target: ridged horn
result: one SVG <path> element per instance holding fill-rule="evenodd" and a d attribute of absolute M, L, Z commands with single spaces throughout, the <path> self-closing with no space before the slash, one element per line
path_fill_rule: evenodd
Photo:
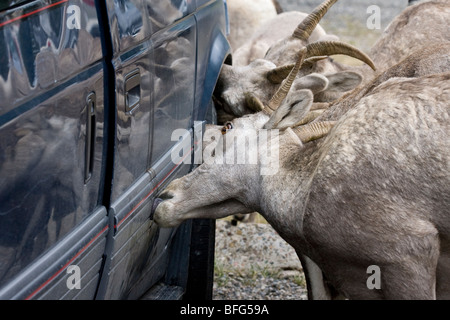
<path fill-rule="evenodd" d="M 305 143 L 322 138 L 322 137 L 326 136 L 333 127 L 337 121 L 324 121 L 322 122 L 314 122 L 301 126 L 293 128 L 294 133 L 298 136 L 303 143 Z"/>
<path fill-rule="evenodd" d="M 307 52 L 307 48 L 303 47 L 299 52 L 297 61 L 287 77 L 282 83 L 277 91 L 268 103 L 267 107 L 273 111 L 275 111 L 281 104 L 287 95 L 302 65 L 305 58 Z"/>
<path fill-rule="evenodd" d="M 274 84 L 278 84 L 282 82 L 288 75 L 292 69 L 295 65 L 296 64 L 289 64 L 283 66 L 277 67 L 269 71 L 268 72 L 266 76 L 269 81 Z M 310 57 L 304 60 L 302 66 L 302 67 L 314 64 L 316 62 L 328 58 L 328 56 L 318 56 L 316 57 Z"/>
<path fill-rule="evenodd" d="M 304 60 L 303 66 L 311 65 L 317 62 L 318 61 L 323 60 L 328 58 L 328 56 L 327 56 L 323 55 L 325 56 L 320 56 L 310 57 Z"/>
<path fill-rule="evenodd" d="M 290 65 L 286 65 L 274 68 L 269 71 L 268 72 L 266 76 L 269 81 L 273 84 L 280 84 L 283 80 L 287 78 L 287 77 L 295 65 L 296 64 L 288 64 Z"/>
<path fill-rule="evenodd" d="M 338 1 L 336 0 L 326 0 L 312 11 L 297 27 L 294 31 L 292 36 L 299 39 L 307 41 L 314 30 L 320 21 L 332 5 Z"/>
<path fill-rule="evenodd" d="M 377 70 L 372 60 L 363 52 L 354 46 L 338 41 L 321 41 L 319 42 L 312 43 L 306 46 L 307 52 L 304 60 L 302 66 L 306 66 L 308 65 L 324 59 L 329 55 L 341 54 L 353 57 L 369 65 L 373 70 Z M 269 81 L 274 84 L 279 84 L 286 78 L 294 66 L 294 64 L 290 64 L 275 68 L 269 71 L 266 76 Z"/>
<path fill-rule="evenodd" d="M 327 102 L 314 102 L 311 107 L 310 109 L 311 111 L 315 110 L 326 109 L 330 106 L 331 103 Z"/>
<path fill-rule="evenodd" d="M 305 125 L 313 121 L 314 120 L 324 112 L 325 112 L 325 109 L 321 109 L 317 110 L 310 110 L 299 122 L 292 126 L 295 127 Z"/>
<path fill-rule="evenodd" d="M 363 52 L 357 48 L 351 45 L 338 41 L 319 41 L 307 45 L 307 54 L 305 58 L 306 59 L 313 57 L 329 55 L 341 54 L 353 57 L 367 64 L 374 70 L 377 70 L 372 60 Z"/>

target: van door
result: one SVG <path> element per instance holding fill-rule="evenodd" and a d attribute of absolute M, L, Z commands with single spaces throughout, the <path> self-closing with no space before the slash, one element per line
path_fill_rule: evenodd
<path fill-rule="evenodd" d="M 104 83 L 103 51 L 99 28 L 98 12 L 93 1 L 62 0 L 58 1 L 38 0 L 34 1 L 7 1 L 3 1 L 0 13 L 0 238 L 0 299 L 94 299 L 97 290 L 108 228 L 106 209 L 102 204 L 105 160 L 104 155 Z"/>
<path fill-rule="evenodd" d="M 190 128 L 192 124 L 192 114 L 194 98 L 196 49 L 196 31 L 191 0 L 118 0 L 107 2 L 107 12 L 112 42 L 112 65 L 114 69 L 117 125 L 115 135 L 114 169 L 110 213 L 114 220 L 114 232 L 108 244 L 105 272 L 97 299 L 136 299 L 165 275 L 168 259 L 168 244 L 174 233 L 173 229 L 160 229 L 150 218 L 152 202 L 158 192 L 174 177 L 188 172 L 190 165 L 174 164 L 171 159 L 171 150 L 180 141 L 172 141 L 172 132 L 178 128 Z M 191 146 L 191 138 L 188 134 L 183 136 Z"/>

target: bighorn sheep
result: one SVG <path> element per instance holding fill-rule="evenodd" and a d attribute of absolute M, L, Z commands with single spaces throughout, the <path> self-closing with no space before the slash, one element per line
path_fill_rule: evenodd
<path fill-rule="evenodd" d="M 431 44 L 446 42 L 450 41 L 450 37 L 448 19 L 450 15 L 450 1 L 435 1 L 423 2 L 419 3 L 406 8 L 392 21 L 372 48 L 368 55 L 373 59 L 377 66 L 383 70 L 398 63 L 415 51 L 421 47 L 427 46 Z"/>
<path fill-rule="evenodd" d="M 281 8 L 276 0 L 255 0 L 251 1 L 233 0 L 227 0 L 227 6 L 229 15 L 230 33 L 228 37 L 231 47 L 235 50 L 244 44 L 252 35 L 258 27 L 262 25 L 264 22 L 276 17 L 278 12 Z"/>
<path fill-rule="evenodd" d="M 441 43 L 434 43 L 427 47 L 423 47 L 415 51 L 409 56 L 404 59 L 400 62 L 392 66 L 372 79 L 372 80 L 333 102 L 328 106 L 326 111 L 317 117 L 314 121 L 333 120 L 338 119 L 357 104 L 359 100 L 368 95 L 381 84 L 392 78 L 404 77 L 407 78 L 414 78 L 449 72 L 450 70 L 450 60 L 449 56 L 450 48 L 450 42 L 445 42 Z"/>
<path fill-rule="evenodd" d="M 446 1 L 433 0 L 435 1 L 423 2 L 407 8 L 394 19 L 384 32 L 382 36 L 372 49 L 369 55 L 377 66 L 379 74 L 408 57 L 411 59 L 412 53 L 420 49 L 433 47 L 450 41 L 449 35 L 447 31 L 448 25 L 446 17 L 450 15 L 450 4 Z M 346 67 L 336 62 L 329 63 L 329 59 L 315 62 L 313 68 L 310 72 L 315 72 L 330 75 L 338 76 L 337 71 L 346 69 Z M 231 100 L 231 106 L 229 103 L 226 87 L 234 88 L 232 84 L 224 86 L 222 91 L 223 98 L 218 100 L 225 102 L 225 111 L 230 112 L 235 112 L 239 116 L 250 111 L 241 104 L 236 108 L 236 100 Z M 324 91 L 315 93 L 315 101 L 322 102 L 330 102 L 335 100 L 342 96 L 344 90 L 335 92 L 337 90 L 322 90 Z M 365 83 L 369 83 L 376 75 L 367 65 L 350 69 L 356 71 L 365 76 L 360 78 Z M 242 72 L 247 72 L 248 67 L 241 70 L 237 68 L 232 69 L 227 67 L 224 71 L 224 78 L 228 77 L 230 73 L 236 73 L 236 78 L 245 79 Z M 341 81 L 342 84 L 347 82 L 346 91 L 358 82 L 358 77 L 355 76 L 347 81 Z M 427 22 L 432 19 L 433 25 Z M 323 12 L 323 10 L 315 10 L 315 12 Z M 321 16 L 316 14 L 316 20 Z M 313 30 L 311 26 L 305 29 Z M 347 76 L 354 74 L 346 72 Z M 240 83 L 246 83 L 242 79 Z M 263 79 L 259 83 L 265 83 Z M 310 16 L 315 16 L 313 12 Z M 445 60 L 441 60 L 441 64 Z"/>
<path fill-rule="evenodd" d="M 448 43 L 436 46 L 420 50 L 375 79 L 367 86 L 343 99 L 317 120 L 340 119 L 329 137 L 318 143 L 308 143 L 303 146 L 303 153 L 292 148 L 292 142 L 282 143 L 285 171 L 273 182 L 268 176 L 253 180 L 258 174 L 251 175 L 248 170 L 236 173 L 247 189 L 237 190 L 227 166 L 221 166 L 215 171 L 214 165 L 202 165 L 200 174 L 193 174 L 169 186 L 164 195 L 169 208 L 159 207 L 154 219 L 163 225 L 194 217 L 208 217 L 213 212 L 222 215 L 253 211 L 255 207 L 296 248 L 300 256 L 306 253 L 319 264 L 335 288 L 350 298 L 449 298 L 450 285 L 447 281 L 450 270 L 443 262 L 449 259 L 447 218 L 449 177 L 448 106 L 450 73 L 432 74 L 448 70 Z M 296 181 L 300 192 L 309 196 L 309 202 L 295 212 L 296 197 L 289 208 L 283 207 L 291 196 L 275 185 L 289 185 L 292 180 Z M 366 269 L 357 263 L 361 261 L 379 265 L 381 272 L 381 290 L 370 290 L 365 286 L 367 278 Z M 240 122 L 234 122 L 235 132 L 248 121 L 259 128 L 268 120 L 259 114 L 243 117 Z M 175 205 L 183 196 L 183 187 L 198 190 L 199 198 L 186 200 L 187 207 L 179 208 Z M 210 181 L 214 186 L 197 182 L 208 177 L 208 170 L 221 173 L 213 175 L 218 181 Z M 212 199 L 200 189 L 194 189 L 201 185 L 208 185 L 208 193 L 212 190 L 218 194 L 216 199 Z M 288 174 L 293 173 L 306 178 L 303 183 Z M 298 226 L 297 233 L 291 234 L 290 226 Z M 399 79 L 394 76 L 421 77 L 413 79 Z M 402 252 L 411 259 L 405 263 L 401 256 Z M 337 220 L 332 209 L 341 209 Z M 258 192 L 263 195 L 261 200 L 253 195 Z M 291 133 L 287 128 L 282 140 Z M 274 193 L 280 196 L 270 203 Z M 227 192 L 236 192 L 229 199 Z M 380 248 L 373 245 L 380 240 Z M 439 240 L 443 249 L 439 253 Z M 328 184 L 329 180 L 340 182 Z M 381 106 L 380 101 L 389 101 Z M 350 161 L 353 166 L 344 166 Z M 338 238 L 335 244 L 329 241 Z"/>
<path fill-rule="evenodd" d="M 331 104 L 330 107 L 313 121 L 319 122 L 336 120 L 343 116 L 346 112 L 355 107 L 364 96 L 370 95 L 372 91 L 384 82 L 392 78 L 401 77 L 419 77 L 448 72 L 450 71 L 450 60 L 448 54 L 450 51 L 450 42 L 444 42 L 442 43 L 436 43 L 428 47 L 424 47 L 414 52 L 408 57 L 399 63 L 391 67 L 387 70 L 376 77 L 370 82 Z M 311 260 L 304 256 L 300 256 L 307 276 L 309 274 L 313 279 L 309 282 L 314 282 L 309 286 L 313 291 L 312 296 L 319 298 L 330 298 L 329 288 L 326 287 L 321 279 L 321 271 Z"/>
<path fill-rule="evenodd" d="M 382 83 L 392 78 L 403 77 L 420 77 L 433 75 L 450 71 L 450 59 L 448 59 L 448 52 L 450 52 L 450 43 L 436 43 L 426 48 L 422 48 L 414 52 L 408 57 L 399 63 L 393 66 L 370 81 L 370 82 L 331 104 L 327 110 L 319 115 L 314 121 L 319 122 L 336 120 L 343 116 L 346 112 L 355 107 L 362 98 L 368 95 Z M 321 299 L 327 299 L 332 297 L 332 291 L 324 282 L 322 276 L 322 271 L 307 257 L 303 255 L 299 255 L 306 275 L 309 280 L 308 290 L 310 298 Z"/>
<path fill-rule="evenodd" d="M 277 67 L 269 61 L 261 59 L 253 61 L 250 65 L 243 67 L 233 67 L 224 65 L 216 88 L 216 102 L 228 113 L 236 116 L 240 116 L 256 111 L 247 103 L 246 96 L 250 93 L 258 97 L 263 103 L 267 103 L 270 98 L 274 93 L 292 68 L 292 64 L 281 67 Z M 314 75 L 308 74 L 300 83 L 306 82 L 311 84 L 311 80 L 328 83 L 325 87 L 321 85 L 316 88 L 314 93 L 318 93 L 326 89 L 330 91 L 347 91 L 358 85 L 361 81 L 361 75 L 350 72 L 337 73 L 324 76 L 314 73 Z M 306 62 L 300 72 L 305 70 L 304 66 L 309 67 L 308 59 L 330 53 L 330 51 L 342 53 L 346 52 L 348 46 L 344 44 L 333 42 L 319 42 L 310 44 L 306 46 L 307 50 Z M 361 55 L 360 58 L 371 64 L 371 60 L 366 56 Z M 318 76 L 321 80 L 316 80 Z"/>
<path fill-rule="evenodd" d="M 233 66 L 245 66 L 257 59 L 263 59 L 271 46 L 281 39 L 290 37 L 292 34 L 292 30 L 295 30 L 299 23 L 309 15 L 305 13 L 296 11 L 291 11 L 289 12 L 284 12 L 267 21 L 254 31 L 254 32 L 251 36 L 247 37 L 245 42 L 234 50 L 233 55 Z M 325 30 L 318 24 L 308 39 L 308 43 L 315 42 L 321 40 L 338 40 L 338 37 L 326 34 Z"/>
<path fill-rule="evenodd" d="M 450 142 L 446 137 L 450 132 L 448 102 L 450 95 L 450 72 L 412 78 L 392 78 L 370 91 L 338 117 L 334 127 L 326 138 L 317 142 L 307 143 L 327 134 L 334 122 L 323 121 L 292 129 L 287 127 L 279 137 L 280 141 L 278 151 L 273 144 L 269 158 L 257 145 L 247 144 L 248 150 L 266 158 L 265 164 L 282 162 L 277 173 L 269 176 L 260 175 L 261 163 L 244 165 L 234 164 L 205 163 L 189 175 L 171 183 L 160 197 L 166 200 L 156 208 L 155 221 L 162 226 L 175 226 L 186 219 L 202 217 L 217 218 L 237 213 L 258 211 L 296 250 L 300 256 L 317 263 L 335 289 L 349 298 L 450 298 L 449 268 L 442 262 L 450 258 L 448 225 Z M 282 128 L 291 126 L 304 116 L 312 104 L 312 93 L 305 90 L 295 104 L 285 100 L 291 99 L 287 93 L 304 58 L 306 49 L 303 49 L 295 66 L 286 80 L 262 112 L 235 119 L 232 125 L 225 127 L 226 153 L 234 153 L 233 137 L 244 135 L 249 128 Z M 377 265 L 381 271 L 381 290 L 370 290 L 366 285 L 367 267 Z M 423 74 L 427 74 L 426 62 L 421 66 L 405 58 L 404 71 L 407 66 Z M 262 103 L 253 97 L 248 97 L 253 103 Z M 402 69 L 397 64 L 390 71 Z"/>
<path fill-rule="evenodd" d="M 443 1 L 431 1 L 427 3 L 422 3 L 410 8 L 405 9 L 401 14 L 397 16 L 386 30 L 381 38 L 371 51 L 371 55 L 381 69 L 389 71 L 382 73 L 373 79 L 374 75 L 368 67 L 364 66 L 360 69 L 365 81 L 368 85 L 360 87 L 353 93 L 348 95 L 332 104 L 331 112 L 324 113 L 317 121 L 333 119 L 345 112 L 365 95 L 383 82 L 393 77 L 417 77 L 450 70 L 448 54 L 450 50 L 448 34 L 446 30 L 448 26 L 445 17 L 450 14 L 450 5 Z M 435 23 L 428 25 L 425 19 L 432 19 Z M 326 92 L 315 94 L 315 98 Z M 340 67 L 339 63 L 334 63 L 336 67 Z M 401 59 L 405 60 L 398 63 Z"/>
<path fill-rule="evenodd" d="M 295 60 L 295 56 L 299 48 L 306 46 L 308 50 L 305 62 L 299 72 L 299 77 L 318 72 L 334 78 L 331 81 L 340 85 L 323 89 L 329 91 L 336 90 L 340 92 L 332 95 L 334 99 L 343 93 L 357 86 L 362 80 L 361 74 L 353 72 L 339 72 L 328 59 L 322 60 L 325 56 L 336 54 L 345 54 L 356 58 L 368 64 L 371 68 L 375 69 L 374 64 L 368 56 L 359 50 L 347 44 L 336 41 L 323 41 L 307 44 L 309 38 L 318 24 L 321 18 L 336 0 L 327 0 L 304 19 L 290 36 L 274 44 L 268 52 L 265 59 L 258 59 L 246 66 L 235 67 L 224 65 L 219 78 L 215 94 L 218 104 L 225 112 L 234 116 L 240 116 L 253 112 L 246 103 L 245 96 L 249 93 L 256 95 L 263 103 L 267 103 L 279 85 L 292 68 L 292 64 Z M 322 95 L 325 99 L 328 95 Z"/>
<path fill-rule="evenodd" d="M 450 72 L 416 78 L 393 78 L 381 84 L 340 118 L 325 138 L 311 143 L 302 133 L 305 127 L 288 128 L 279 135 L 278 153 L 273 148 L 268 156 L 254 144 L 248 144 L 249 151 L 270 159 L 265 163 L 281 163 L 278 172 L 272 175 L 260 175 L 261 164 L 234 164 L 204 163 L 190 174 L 171 183 L 161 195 L 164 200 L 156 209 L 154 219 L 161 227 L 173 227 L 190 218 L 218 218 L 233 214 L 257 210 L 298 253 L 305 254 L 319 266 L 335 289 L 347 298 L 425 299 L 450 298 L 450 268 L 444 262 L 450 259 L 449 241 L 450 171 L 450 123 L 448 102 L 450 98 Z M 261 128 L 262 122 L 261 113 L 235 119 L 233 128 L 222 136 L 228 140 L 245 133 L 248 128 Z M 377 266 L 380 271 L 380 287 L 374 289 L 367 286 L 369 266 Z M 306 110 L 312 105 L 312 94 L 304 94 L 300 109 Z M 280 107 L 271 116 L 290 113 Z M 225 153 L 233 152 L 236 145 L 228 144 Z M 278 128 L 281 122 L 275 123 L 270 128 Z M 280 154 L 279 159 L 274 158 L 274 154 Z"/>

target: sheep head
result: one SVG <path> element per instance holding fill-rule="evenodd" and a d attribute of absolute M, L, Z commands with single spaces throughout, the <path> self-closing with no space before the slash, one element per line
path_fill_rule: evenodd
<path fill-rule="evenodd" d="M 263 104 L 267 104 L 282 82 L 294 68 L 295 64 L 289 64 L 279 67 L 266 59 L 258 59 L 246 66 L 233 67 L 228 65 L 224 65 L 219 78 L 215 93 L 216 102 L 226 114 L 231 115 L 229 119 L 224 116 L 221 120 L 225 121 L 243 115 L 261 110 L 257 104 L 252 103 L 253 99 L 248 99 L 249 95 L 258 98 Z M 302 49 L 304 57 L 296 72 L 300 77 L 295 82 L 294 86 L 295 90 L 310 89 L 315 95 L 325 90 L 336 91 L 343 90 L 347 91 L 355 87 L 362 81 L 362 77 L 354 72 L 343 72 L 320 75 L 312 71 L 311 65 L 331 54 L 345 54 L 360 59 L 373 67 L 373 64 L 369 57 L 355 47 L 341 42 L 331 41 L 311 43 Z M 299 52 L 297 48 L 294 53 L 298 56 Z M 329 81 L 328 77 L 334 80 Z"/>

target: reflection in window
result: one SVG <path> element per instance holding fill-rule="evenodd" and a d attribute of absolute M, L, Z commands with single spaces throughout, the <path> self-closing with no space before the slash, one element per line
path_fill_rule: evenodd
<path fill-rule="evenodd" d="M 177 20 L 187 15 L 188 11 L 188 0 L 147 0 L 147 6 L 150 19 L 154 31 L 159 30 L 171 24 Z"/>

